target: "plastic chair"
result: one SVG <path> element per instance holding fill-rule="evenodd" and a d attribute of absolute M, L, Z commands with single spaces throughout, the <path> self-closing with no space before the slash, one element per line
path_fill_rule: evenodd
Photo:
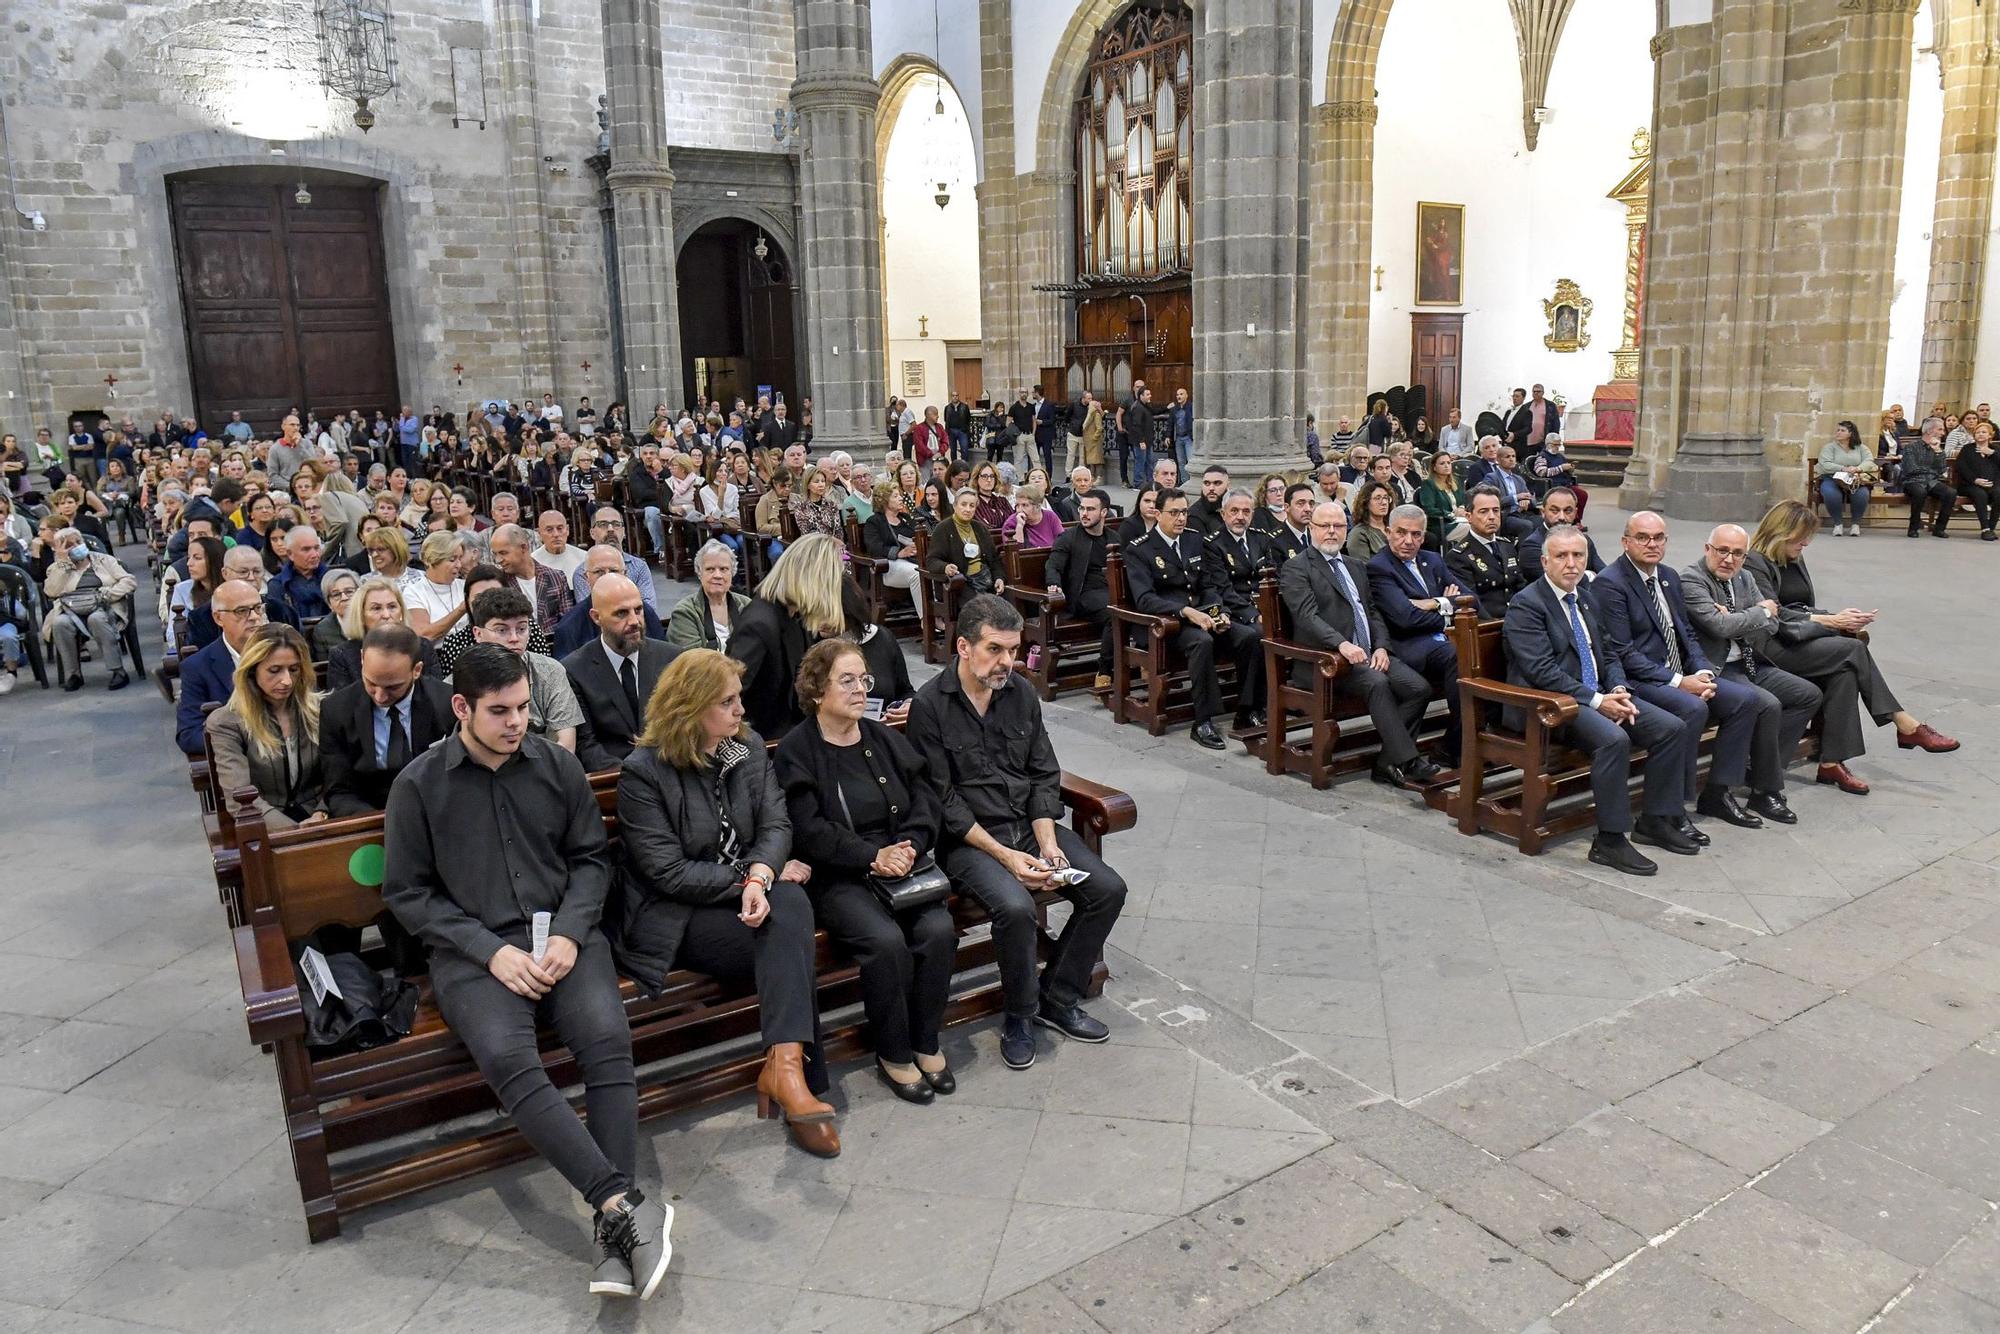
<path fill-rule="evenodd" d="M 38 593 L 26 571 L 12 564 L 0 564 L 0 601 L 16 603 L 24 609 L 27 624 L 23 631 L 23 645 L 33 676 L 44 690 L 51 688 L 46 663 L 42 650 L 41 621 Z"/>

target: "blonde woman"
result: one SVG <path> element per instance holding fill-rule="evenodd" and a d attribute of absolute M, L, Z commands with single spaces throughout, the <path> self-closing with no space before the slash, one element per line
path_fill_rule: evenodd
<path fill-rule="evenodd" d="M 214 781 L 218 791 L 227 795 L 247 787 L 257 791 L 256 808 L 271 829 L 326 821 L 318 740 L 319 713 L 309 647 L 300 632 L 285 624 L 271 624 L 253 631 L 237 663 L 229 702 L 208 716 L 205 727 L 214 756 Z"/>
<path fill-rule="evenodd" d="M 363 547 L 368 559 L 368 572 L 399 584 L 407 584 L 414 578 L 423 577 L 412 572 L 410 566 L 410 547 L 407 539 L 398 527 L 382 527 L 371 532 L 363 539 Z"/>
<path fill-rule="evenodd" d="M 844 544 L 824 533 L 806 533 L 783 552 L 757 589 L 755 598 L 739 614 L 727 644 L 728 655 L 744 664 L 745 697 L 752 727 L 769 740 L 781 736 L 804 717 L 792 686 L 806 651 L 818 640 L 841 635 L 847 624 L 842 598 Z"/>
<path fill-rule="evenodd" d="M 462 534 L 436 531 L 425 539 L 420 550 L 421 576 L 404 581 L 403 590 L 410 628 L 433 642 L 445 636 L 464 614 L 463 581 L 460 571 L 460 552 L 466 541 Z"/>
<path fill-rule="evenodd" d="M 656 994 L 677 966 L 733 983 L 755 982 L 765 1062 L 757 1081 L 759 1118 L 782 1116 L 792 1142 L 811 1155 L 830 1159 L 841 1151 L 832 1108 L 818 1097 L 827 1087 L 816 1006 L 814 916 L 804 888 L 812 869 L 790 857 L 792 831 L 785 795 L 774 775 L 763 740 L 746 726 L 743 664 L 710 649 L 688 649 L 664 669 L 647 703 L 644 730 L 621 769 L 616 797 L 626 884 L 614 950 L 620 971 Z"/>
<path fill-rule="evenodd" d="M 408 613 L 401 585 L 377 574 L 362 579 L 338 616 L 339 640 L 333 644 L 326 655 L 328 692 L 337 690 L 360 679 L 361 643 L 368 631 L 386 624 L 408 624 Z M 419 635 L 420 647 L 418 659 L 426 673 L 443 677 L 431 641 Z M 316 630 L 316 634 L 336 618 L 328 616 Z"/>

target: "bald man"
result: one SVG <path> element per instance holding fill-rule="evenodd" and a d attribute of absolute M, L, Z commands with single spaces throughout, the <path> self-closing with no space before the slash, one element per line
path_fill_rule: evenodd
<path fill-rule="evenodd" d="M 623 574 L 625 555 L 620 549 L 607 543 L 601 543 L 588 549 L 584 563 L 577 573 L 587 593 L 556 625 L 553 634 L 555 654 L 558 658 L 566 658 L 585 645 L 597 632 L 592 615 L 595 586 L 605 578 Z M 665 641 L 665 628 L 652 607 L 648 604 L 644 609 L 645 637 Z"/>
<path fill-rule="evenodd" d="M 588 771 L 616 768 L 628 754 L 645 729 L 646 707 L 659 676 L 681 650 L 662 641 L 647 639 L 646 608 L 637 585 L 620 573 L 604 572 L 594 581 L 587 612 L 597 634 L 562 660 L 585 716 L 577 735 L 577 755 Z"/>

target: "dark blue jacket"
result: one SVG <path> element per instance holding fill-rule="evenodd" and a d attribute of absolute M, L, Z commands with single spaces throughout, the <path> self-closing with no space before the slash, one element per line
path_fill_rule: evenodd
<path fill-rule="evenodd" d="M 1384 548 L 1368 561 L 1367 569 L 1372 597 L 1390 631 L 1392 648 L 1445 633 L 1450 621 L 1449 614 L 1417 609 L 1412 600 L 1440 597 L 1454 581 L 1440 555 L 1421 549 L 1415 557 L 1423 578 L 1421 587 L 1414 581 L 1406 564 L 1396 559 L 1392 550 Z"/>
<path fill-rule="evenodd" d="M 301 574 L 288 559 L 270 581 L 267 591 L 269 595 L 286 604 L 299 619 L 325 616 L 330 610 L 321 590 L 318 577 Z"/>
<path fill-rule="evenodd" d="M 219 638 L 180 663 L 180 692 L 176 708 L 177 742 L 184 753 L 194 758 L 204 755 L 204 706 L 208 704 L 226 704 L 232 693 L 234 662 L 226 643 Z"/>
<path fill-rule="evenodd" d="M 1590 583 L 1591 599 L 1612 642 L 1618 646 L 1628 680 L 1667 686 L 1672 678 L 1665 636 L 1654 601 L 1648 594 L 1642 577 L 1628 557 L 1622 555 Z M 1680 574 L 1663 563 L 1656 570 L 1677 638 L 1685 674 L 1717 669 L 1704 657 L 1699 641 L 1685 615 Z"/>
<path fill-rule="evenodd" d="M 1565 609 L 1546 580 L 1537 579 L 1512 598 L 1502 626 L 1510 683 L 1535 689 L 1568 694 L 1589 708 L 1592 694 L 1583 681 L 1581 660 Z M 1578 589 L 1579 613 L 1589 636 L 1598 674 L 1597 693 L 1606 693 L 1625 683 L 1627 678 L 1595 599 L 1594 584 L 1584 583 Z"/>

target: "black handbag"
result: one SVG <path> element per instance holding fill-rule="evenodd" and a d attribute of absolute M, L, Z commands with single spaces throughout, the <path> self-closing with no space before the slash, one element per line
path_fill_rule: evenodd
<path fill-rule="evenodd" d="M 951 882 L 931 853 L 925 853 L 904 877 L 888 878 L 869 874 L 864 877 L 868 885 L 892 915 L 944 901 L 952 892 Z M 834 786 L 844 818 L 852 829 L 855 825 L 843 788 L 836 782 Z"/>

